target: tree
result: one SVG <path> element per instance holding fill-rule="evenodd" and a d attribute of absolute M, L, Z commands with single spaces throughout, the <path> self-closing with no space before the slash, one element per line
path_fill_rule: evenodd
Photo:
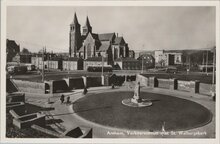
<path fill-rule="evenodd" d="M 21 52 L 25 54 L 29 54 L 30 53 L 28 49 L 27 48 L 23 48 Z"/>

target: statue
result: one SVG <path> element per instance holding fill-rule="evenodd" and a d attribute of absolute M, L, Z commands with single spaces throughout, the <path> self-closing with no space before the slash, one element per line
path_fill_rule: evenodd
<path fill-rule="evenodd" d="M 140 99 L 140 82 L 138 82 L 135 87 L 134 90 L 134 94 L 133 98 L 138 99 Z"/>
<path fill-rule="evenodd" d="M 142 100 L 140 96 L 140 82 L 138 82 L 135 87 L 134 90 L 134 95 L 132 99 L 130 100 L 135 103 L 139 103 L 143 101 Z"/>
<path fill-rule="evenodd" d="M 140 82 L 137 82 L 136 86 L 135 84 L 134 92 L 134 96 L 131 98 L 127 98 L 122 100 L 122 104 L 127 105 L 125 106 L 136 107 L 144 107 L 151 106 L 152 104 L 152 102 L 151 101 L 147 99 L 142 99 L 144 98 L 140 96 Z"/>

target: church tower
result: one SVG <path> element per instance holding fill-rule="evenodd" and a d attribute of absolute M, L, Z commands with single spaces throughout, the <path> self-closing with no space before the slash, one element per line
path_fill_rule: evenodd
<path fill-rule="evenodd" d="M 85 25 L 83 26 L 82 31 L 83 29 L 82 35 L 85 36 L 90 32 L 91 34 L 92 32 L 92 28 L 90 24 L 88 16 L 87 16 Z"/>
<path fill-rule="evenodd" d="M 81 39 L 80 24 L 79 25 L 78 20 L 76 14 L 75 12 L 73 21 L 70 25 L 69 41 L 69 53 L 70 57 L 75 57 L 77 52 L 80 48 L 82 44 Z"/>

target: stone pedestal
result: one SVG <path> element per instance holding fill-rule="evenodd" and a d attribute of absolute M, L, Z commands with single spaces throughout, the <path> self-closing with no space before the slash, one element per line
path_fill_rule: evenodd
<path fill-rule="evenodd" d="M 150 77 L 149 79 L 150 83 L 150 87 L 158 87 L 158 81 L 156 77 Z"/>
<path fill-rule="evenodd" d="M 196 80 L 197 81 L 192 81 L 190 82 L 191 92 L 194 93 L 199 93 L 200 83 L 200 81 Z"/>
<path fill-rule="evenodd" d="M 87 77 L 86 76 L 82 76 L 84 84 L 84 87 L 87 87 Z"/>
<path fill-rule="evenodd" d="M 105 78 L 102 74 L 101 79 L 101 85 L 104 86 L 105 82 L 104 84 Z"/>
<path fill-rule="evenodd" d="M 175 77 L 174 79 L 170 79 L 170 89 L 173 90 L 177 90 L 178 88 L 178 81 Z"/>

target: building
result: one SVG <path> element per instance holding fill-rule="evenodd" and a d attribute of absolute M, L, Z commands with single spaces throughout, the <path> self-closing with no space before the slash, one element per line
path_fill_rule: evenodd
<path fill-rule="evenodd" d="M 19 54 L 20 50 L 20 46 L 13 40 L 11 40 L 7 39 L 6 42 L 6 50 L 7 58 L 7 62 L 11 62 L 13 57 L 15 57 L 18 52 Z"/>
<path fill-rule="evenodd" d="M 36 69 L 42 69 L 43 67 L 43 60 L 44 62 L 44 68 L 47 68 L 48 66 L 48 61 L 50 60 L 54 60 L 54 58 L 58 58 L 56 54 L 50 53 L 44 53 L 44 60 L 42 56 L 43 56 L 42 53 L 37 53 L 39 54 L 33 54 L 31 58 L 31 64 L 35 65 Z M 53 63 L 52 61 L 51 63 Z M 53 65 L 52 67 L 54 67 Z"/>
<path fill-rule="evenodd" d="M 126 57 L 128 58 L 120 58 L 116 59 L 114 64 L 116 64 L 114 65 L 118 67 L 122 70 L 140 70 L 141 68 L 141 64 L 137 59 Z"/>
<path fill-rule="evenodd" d="M 83 59 L 81 58 L 75 57 L 71 57 L 68 59 L 64 59 L 63 62 L 63 70 L 83 70 Z"/>
<path fill-rule="evenodd" d="M 143 54 L 138 58 L 137 59 L 141 65 L 141 69 L 146 70 L 152 68 L 156 67 L 155 66 L 155 59 L 151 54 L 145 53 Z"/>
<path fill-rule="evenodd" d="M 70 44 L 69 49 L 69 53 L 70 57 L 80 57 L 84 59 L 87 59 L 91 57 L 98 57 L 102 56 L 107 59 L 107 64 L 112 65 L 114 60 L 120 57 L 128 57 L 129 55 L 129 50 L 128 45 L 125 41 L 123 37 L 120 37 L 114 33 L 107 33 L 97 34 L 92 32 L 92 27 L 90 24 L 89 19 L 87 16 L 85 25 L 82 28 L 82 35 L 81 32 L 81 26 L 78 21 L 77 17 L 75 12 L 73 21 L 70 25 L 70 29 L 69 38 L 70 42 L 68 43 Z"/>
<path fill-rule="evenodd" d="M 13 62 L 24 63 L 31 63 L 31 60 L 32 54 L 22 53 L 17 53 L 12 59 Z"/>
<path fill-rule="evenodd" d="M 181 52 L 174 50 L 166 50 L 168 51 L 162 50 L 156 50 L 155 53 L 155 62 L 156 66 L 168 66 L 173 65 L 182 64 L 182 54 L 183 56 L 182 52 Z"/>
<path fill-rule="evenodd" d="M 85 60 L 84 61 L 84 70 L 88 70 L 86 69 L 90 66 L 95 67 L 101 67 L 102 65 L 105 66 L 110 66 L 108 63 L 107 58 L 105 58 L 100 56 L 98 57 L 90 57 Z"/>
<path fill-rule="evenodd" d="M 134 50 L 129 50 L 129 57 L 131 58 L 135 58 L 135 54 Z"/>
<path fill-rule="evenodd" d="M 56 70 L 60 69 L 58 70 L 63 70 L 63 63 L 62 58 L 58 57 L 54 57 L 50 59 L 49 58 L 46 62 L 45 60 L 45 68 L 49 70 L 52 69 Z"/>

